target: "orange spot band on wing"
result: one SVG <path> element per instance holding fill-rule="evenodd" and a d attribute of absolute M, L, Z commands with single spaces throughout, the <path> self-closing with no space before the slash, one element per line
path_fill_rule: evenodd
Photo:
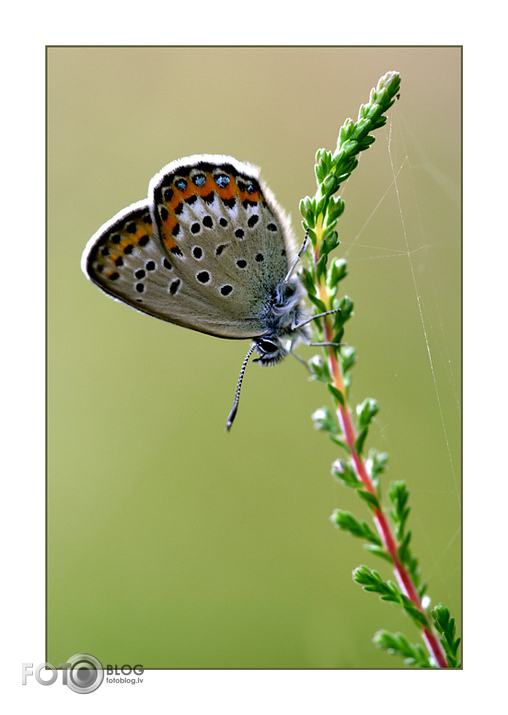
<path fill-rule="evenodd" d="M 177 245 L 173 237 L 173 232 L 175 228 L 178 224 L 178 220 L 173 212 L 171 212 L 166 220 L 162 221 L 163 233 L 163 240 L 166 247 L 169 251 Z"/>
<path fill-rule="evenodd" d="M 129 238 L 123 238 L 121 242 L 118 244 L 118 248 L 123 252 L 124 252 L 125 248 L 133 243 L 132 239 L 132 235 L 130 233 Z"/>
<path fill-rule="evenodd" d="M 221 199 L 225 200 L 229 200 L 235 197 L 237 190 L 237 186 L 233 176 L 228 174 L 230 180 L 228 184 L 223 188 L 218 184 L 214 182 L 214 188 Z"/>
<path fill-rule="evenodd" d="M 171 235 L 168 235 L 165 231 L 164 239 L 163 237 L 164 243 L 165 245 L 168 250 L 170 250 L 176 246 L 177 245 Z"/>
<path fill-rule="evenodd" d="M 202 186 L 198 187 L 199 186 L 194 186 L 194 191 L 200 196 L 207 196 L 216 189 L 215 183 L 209 173 L 207 173 L 205 182 Z"/>
<path fill-rule="evenodd" d="M 246 191 L 240 191 L 238 192 L 240 199 L 241 203 L 245 200 L 247 200 L 253 202 L 258 203 L 259 199 L 259 192 L 255 191 L 257 192 L 250 193 Z"/>

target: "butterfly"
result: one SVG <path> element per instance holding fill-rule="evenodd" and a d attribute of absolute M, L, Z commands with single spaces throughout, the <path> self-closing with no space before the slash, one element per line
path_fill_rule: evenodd
<path fill-rule="evenodd" d="M 289 220 L 260 176 L 258 168 L 225 155 L 202 154 L 186 157 L 167 164 L 149 183 L 148 198 L 128 206 L 100 228 L 88 242 L 82 258 L 82 269 L 87 277 L 105 293 L 139 311 L 168 322 L 221 338 L 253 340 L 242 367 L 233 406 L 226 426 L 229 431 L 236 414 L 243 377 L 248 360 L 255 350 L 259 356 L 256 361 L 264 366 L 279 363 L 300 338 L 309 343 L 308 324 L 313 318 L 308 319 L 303 302 L 303 288 L 294 270 L 306 246 L 306 240 L 297 254 Z"/>

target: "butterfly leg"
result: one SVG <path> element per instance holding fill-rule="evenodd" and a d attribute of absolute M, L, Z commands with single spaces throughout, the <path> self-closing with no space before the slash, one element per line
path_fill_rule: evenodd
<path fill-rule="evenodd" d="M 290 350 L 289 348 L 289 353 L 299 362 L 303 365 L 304 365 L 309 374 L 313 374 L 309 367 L 307 361 L 306 361 L 293 351 L 291 346 Z"/>
<path fill-rule="evenodd" d="M 337 308 L 314 315 L 300 323 L 293 326 L 293 330 L 297 330 L 311 322 L 317 319 L 336 313 L 341 312 L 341 308 Z"/>
<path fill-rule="evenodd" d="M 339 343 L 331 341 L 315 342 L 311 342 L 307 335 L 302 331 L 300 335 L 305 344 L 311 347 L 325 347 L 327 346 L 338 347 L 346 343 Z"/>

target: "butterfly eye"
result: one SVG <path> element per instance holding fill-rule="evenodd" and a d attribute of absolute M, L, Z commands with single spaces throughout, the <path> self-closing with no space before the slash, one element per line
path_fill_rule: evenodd
<path fill-rule="evenodd" d="M 276 352 L 279 348 L 279 342 L 274 339 L 265 338 L 261 338 L 256 341 L 259 348 L 265 353 L 272 353 Z"/>

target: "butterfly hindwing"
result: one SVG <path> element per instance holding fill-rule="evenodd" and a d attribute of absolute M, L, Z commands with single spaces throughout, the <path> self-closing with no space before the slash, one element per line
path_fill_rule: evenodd
<path fill-rule="evenodd" d="M 140 201 L 123 210 L 100 228 L 90 240 L 83 257 L 83 269 L 90 279 L 106 293 L 140 311 L 168 320 L 166 313 L 167 294 L 171 290 L 172 266 L 153 228 L 148 201 Z"/>

